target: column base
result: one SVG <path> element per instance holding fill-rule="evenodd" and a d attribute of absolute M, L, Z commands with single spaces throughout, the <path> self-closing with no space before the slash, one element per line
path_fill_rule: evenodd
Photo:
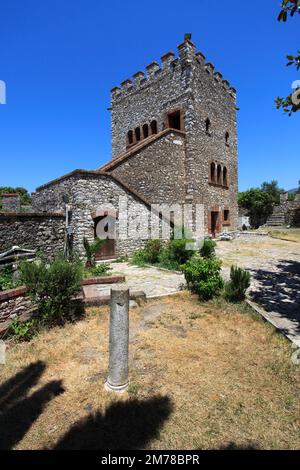
<path fill-rule="evenodd" d="M 111 384 L 107 381 L 104 386 L 105 390 L 111 392 L 112 392 L 122 393 L 127 390 L 129 384 L 128 382 L 125 384 L 118 386 L 113 385 Z"/>

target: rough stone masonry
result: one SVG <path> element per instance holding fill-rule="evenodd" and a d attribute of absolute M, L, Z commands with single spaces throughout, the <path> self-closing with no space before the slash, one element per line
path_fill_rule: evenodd
<path fill-rule="evenodd" d="M 73 249 L 83 255 L 82 241 L 84 236 L 91 240 L 97 236 L 97 228 L 104 220 L 115 229 L 115 241 L 108 240 L 99 253 L 97 259 L 109 259 L 125 254 L 129 255 L 144 244 L 151 235 L 150 230 L 140 238 L 134 235 L 141 228 L 150 228 L 151 204 L 191 204 L 203 204 L 205 233 L 214 236 L 223 231 L 236 229 L 238 223 L 237 188 L 237 140 L 236 117 L 236 91 L 214 68 L 196 48 L 189 35 L 185 35 L 184 41 L 178 46 L 178 55 L 168 51 L 161 58 L 161 63 L 151 62 L 146 68 L 146 73 L 138 70 L 131 79 L 124 80 L 120 87 L 113 88 L 111 94 L 112 160 L 95 171 L 76 170 L 39 187 L 33 195 L 32 211 L 40 214 L 63 213 L 66 217 L 65 223 L 72 238 Z M 122 209 L 119 205 L 119 196 L 128 198 L 128 216 L 136 229 L 129 231 L 125 239 L 120 237 L 119 222 Z M 49 247 L 62 245 L 62 238 L 59 230 L 49 230 Z M 35 249 L 38 242 L 31 232 L 36 231 L 35 224 L 27 224 L 26 230 L 30 233 L 26 247 Z M 19 230 L 13 230 L 16 239 L 9 241 L 22 246 L 18 239 Z M 161 227 L 164 222 L 157 213 L 157 224 Z M 56 231 L 59 235 L 58 242 L 54 241 Z"/>

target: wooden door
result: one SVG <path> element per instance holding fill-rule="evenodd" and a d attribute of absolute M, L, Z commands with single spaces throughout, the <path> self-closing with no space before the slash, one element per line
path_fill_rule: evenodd
<path fill-rule="evenodd" d="M 211 226 L 210 230 L 213 238 L 215 238 L 217 233 L 219 232 L 219 224 L 220 212 L 218 211 L 212 211 L 211 214 Z"/>
<path fill-rule="evenodd" d="M 115 241 L 116 240 L 107 238 L 104 244 L 96 255 L 95 257 L 96 261 L 105 260 L 115 258 Z"/>
<path fill-rule="evenodd" d="M 95 239 L 99 234 L 97 231 L 97 226 L 100 222 L 103 227 L 103 222 L 105 222 L 104 227 L 104 235 L 106 238 L 106 240 L 95 257 L 96 261 L 103 260 L 111 259 L 116 257 L 115 224 L 116 220 L 114 217 L 105 215 L 105 216 L 100 217 L 95 220 Z M 100 237 L 103 238 L 103 235 Z"/>

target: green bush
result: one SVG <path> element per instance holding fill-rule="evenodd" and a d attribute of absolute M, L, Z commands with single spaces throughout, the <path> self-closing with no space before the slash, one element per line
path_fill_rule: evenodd
<path fill-rule="evenodd" d="M 245 299 L 245 294 L 247 289 L 250 285 L 250 273 L 245 270 L 240 268 L 236 266 L 232 266 L 230 273 L 230 280 L 225 285 L 225 298 L 230 301 L 241 301 Z"/>
<path fill-rule="evenodd" d="M 192 243 L 192 239 L 181 238 L 183 239 L 174 239 L 169 241 L 168 247 L 170 260 L 177 262 L 179 266 L 186 263 L 193 255 L 195 251 L 189 250 L 186 248 L 187 244 Z"/>
<path fill-rule="evenodd" d="M 153 264 L 171 270 L 179 270 L 181 265 L 187 262 L 193 255 L 194 251 L 186 249 L 186 245 L 192 242 L 192 239 L 183 238 L 181 239 L 172 239 L 168 242 L 164 242 L 161 240 L 150 240 L 146 242 L 144 249 L 137 250 L 134 254 L 132 260 L 133 263 L 139 266 L 143 266 L 147 264 Z"/>
<path fill-rule="evenodd" d="M 135 252 L 132 257 L 132 260 L 131 260 L 133 264 L 141 267 L 146 265 L 147 263 L 146 254 L 144 249 L 140 249 L 136 251 Z"/>
<path fill-rule="evenodd" d="M 60 256 L 54 259 L 49 265 L 43 259 L 36 262 L 23 261 L 20 265 L 21 280 L 27 286 L 29 294 L 38 308 L 38 324 L 43 325 L 62 324 L 67 320 L 73 320 L 78 312 L 78 302 L 74 302 L 74 297 L 81 291 L 82 266 L 78 261 L 70 262 Z"/>
<path fill-rule="evenodd" d="M 7 266 L 9 267 L 4 267 L 0 269 L 0 291 L 5 291 L 3 290 L 11 289 L 16 286 L 16 283 L 14 282 L 13 275 L 13 271 L 11 266 Z"/>
<path fill-rule="evenodd" d="M 148 240 L 145 245 L 144 250 L 145 254 L 145 258 L 149 263 L 153 264 L 158 262 L 160 253 L 162 249 L 163 245 L 162 240 L 158 239 L 153 239 L 155 240 Z"/>
<path fill-rule="evenodd" d="M 113 270 L 112 269 L 108 263 L 100 263 L 100 264 L 93 266 L 92 267 L 88 273 L 93 275 L 94 276 L 100 276 L 98 277 L 104 276 L 110 274 L 109 271 Z"/>
<path fill-rule="evenodd" d="M 203 243 L 202 247 L 200 250 L 200 255 L 205 258 L 211 258 L 215 256 L 215 252 L 216 242 L 213 240 L 209 239 L 205 239 Z"/>
<path fill-rule="evenodd" d="M 10 325 L 10 333 L 17 339 L 21 341 L 28 341 L 37 333 L 38 329 L 38 321 L 35 319 L 23 322 L 22 323 L 19 319 L 15 319 Z"/>
<path fill-rule="evenodd" d="M 105 244 L 106 240 L 97 238 L 92 242 L 88 242 L 90 241 L 85 237 L 83 239 L 83 245 L 85 250 L 86 258 L 86 266 L 89 267 L 95 266 L 95 256 L 100 250 L 104 244 Z"/>
<path fill-rule="evenodd" d="M 221 268 L 221 261 L 215 258 L 201 258 L 196 256 L 186 262 L 182 267 L 188 287 L 192 292 L 197 293 L 201 300 L 211 300 L 214 296 L 219 295 L 224 285 L 223 280 L 220 274 Z"/>

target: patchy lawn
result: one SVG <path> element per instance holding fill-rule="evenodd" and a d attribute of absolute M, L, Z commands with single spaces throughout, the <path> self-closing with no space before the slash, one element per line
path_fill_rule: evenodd
<path fill-rule="evenodd" d="M 174 296 L 150 302 L 130 311 L 130 386 L 128 394 L 115 395 L 105 391 L 103 387 L 107 373 L 108 345 L 108 308 L 90 309 L 86 319 L 74 324 L 44 332 L 29 343 L 10 344 L 6 366 L 0 366 L 0 448 L 35 449 L 112 449 L 139 448 L 164 449 L 275 448 L 300 448 L 300 406 L 299 402 L 300 368 L 292 363 L 290 344 L 244 306 L 233 306 L 220 301 L 203 304 L 186 292 Z"/>
<path fill-rule="evenodd" d="M 295 228 L 293 229 L 285 229 L 287 230 L 281 229 L 271 229 L 269 230 L 269 234 L 274 238 L 280 238 L 280 239 L 292 241 L 300 243 L 300 228 Z"/>

